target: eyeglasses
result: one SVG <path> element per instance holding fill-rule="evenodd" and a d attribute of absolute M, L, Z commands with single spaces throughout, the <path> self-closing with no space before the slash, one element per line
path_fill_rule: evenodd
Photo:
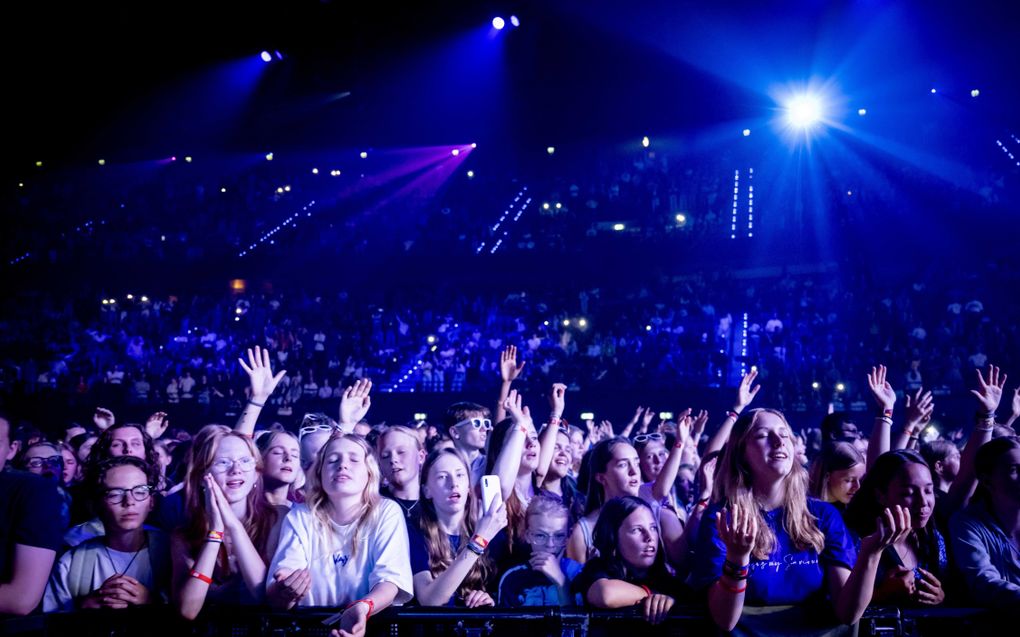
<path fill-rule="evenodd" d="M 108 502 L 114 504 L 122 503 L 129 492 L 134 501 L 143 502 L 149 499 L 152 493 L 153 488 L 149 485 L 139 485 L 129 489 L 119 488 L 113 488 L 105 490 L 104 495 L 104 499 Z"/>
<path fill-rule="evenodd" d="M 302 426 L 299 431 L 299 441 L 305 436 L 311 434 L 321 432 L 329 432 L 338 431 L 339 427 L 335 427 L 330 424 L 317 424 L 315 425 L 310 425 Z"/>
<path fill-rule="evenodd" d="M 656 441 L 660 442 L 665 440 L 665 436 L 660 433 L 652 433 L 648 434 L 641 434 L 634 437 L 634 443 L 642 443 L 652 441 Z"/>
<path fill-rule="evenodd" d="M 543 532 L 531 532 L 529 534 L 532 542 L 538 544 L 558 546 L 565 544 L 567 540 L 568 536 L 566 533 L 556 533 L 551 535 Z"/>
<path fill-rule="evenodd" d="M 25 463 L 25 467 L 32 469 L 39 469 L 45 466 L 53 468 L 62 468 L 64 463 L 62 456 L 54 456 L 47 458 L 34 458 L 28 459 Z"/>
<path fill-rule="evenodd" d="M 456 424 L 455 427 L 459 427 L 467 425 L 471 425 L 475 429 L 488 431 L 492 430 L 492 421 L 487 418 L 470 418 Z"/>
<path fill-rule="evenodd" d="M 256 460 L 250 456 L 246 456 L 235 460 L 231 460 L 226 458 L 220 458 L 213 462 L 211 469 L 213 473 L 222 474 L 230 471 L 237 467 L 244 471 L 250 471 L 256 466 Z"/>

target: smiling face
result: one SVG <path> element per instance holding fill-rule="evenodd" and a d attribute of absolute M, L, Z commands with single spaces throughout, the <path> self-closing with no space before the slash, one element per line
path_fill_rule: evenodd
<path fill-rule="evenodd" d="M 879 493 L 879 501 L 884 507 L 901 506 L 909 510 L 911 517 L 911 522 L 914 529 L 923 529 L 931 517 L 935 504 L 935 489 L 931 473 L 927 465 L 910 462 L 903 465 L 883 492 Z"/>
<path fill-rule="evenodd" d="M 263 455 L 264 467 L 264 476 L 268 480 L 289 485 L 296 481 L 300 468 L 300 452 L 297 440 L 292 436 L 287 434 L 271 433 L 272 438 Z"/>
<path fill-rule="evenodd" d="M 606 500 L 627 495 L 637 496 L 640 485 L 640 463 L 637 452 L 630 444 L 620 443 L 613 446 L 611 458 L 604 472 L 595 474 L 594 478 L 603 487 Z"/>
<path fill-rule="evenodd" d="M 116 466 L 107 471 L 103 481 L 104 496 L 100 498 L 99 513 L 106 528 L 117 528 L 123 531 L 136 529 L 142 526 L 147 516 L 153 509 L 154 501 L 150 494 L 146 499 L 140 500 L 130 492 L 133 488 L 147 486 L 147 477 L 143 471 L 134 466 Z M 110 489 L 117 489 L 118 493 L 106 495 Z M 115 495 L 122 496 L 116 499 Z"/>
<path fill-rule="evenodd" d="M 323 451 L 323 459 L 320 476 L 323 489 L 331 500 L 344 497 L 356 496 L 361 497 L 365 491 L 369 479 L 366 453 L 364 448 L 352 440 L 342 437 L 329 441 Z"/>
<path fill-rule="evenodd" d="M 564 433 L 561 432 L 557 434 L 553 456 L 549 469 L 549 475 L 554 478 L 562 478 L 568 475 L 573 463 L 573 455 L 569 437 Z"/>
<path fill-rule="evenodd" d="M 226 436 L 220 440 L 210 470 L 214 479 L 222 490 L 228 502 L 233 504 L 245 500 L 257 481 L 257 462 L 247 444 L 235 435 Z"/>
<path fill-rule="evenodd" d="M 425 457 L 424 451 L 420 450 L 415 438 L 399 430 L 394 430 L 386 433 L 379 439 L 379 447 L 380 469 L 384 477 L 391 486 L 398 489 L 419 480 L 419 472 Z"/>
<path fill-rule="evenodd" d="M 464 512 L 467 504 L 470 485 L 469 473 L 465 464 L 457 455 L 450 453 L 444 453 L 429 467 L 429 471 L 423 486 L 422 497 L 431 500 L 437 512 L 442 515 L 451 515 Z"/>
<path fill-rule="evenodd" d="M 793 434 L 781 417 L 769 412 L 760 412 L 745 438 L 744 460 L 751 473 L 755 484 L 771 484 L 789 475 L 793 467 L 794 458 Z"/>
<path fill-rule="evenodd" d="M 618 532 L 619 552 L 623 561 L 633 568 L 641 570 L 647 570 L 655 563 L 658 547 L 659 531 L 651 512 L 647 507 L 642 506 L 635 509 L 622 523 Z"/>

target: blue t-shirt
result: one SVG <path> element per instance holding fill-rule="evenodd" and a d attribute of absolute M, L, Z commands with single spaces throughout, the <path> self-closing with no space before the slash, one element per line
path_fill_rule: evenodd
<path fill-rule="evenodd" d="M 512 568 L 503 574 L 499 582 L 497 604 L 501 607 L 547 606 L 561 606 L 558 588 L 544 573 L 534 570 L 527 563 Z M 582 564 L 563 556 L 560 560 L 560 567 L 566 579 L 565 585 L 569 598 L 567 605 L 584 605 L 579 593 L 570 593 L 571 583 L 582 570 Z"/>
<path fill-rule="evenodd" d="M 814 499 L 808 499 L 808 511 L 817 518 L 818 527 L 825 537 L 824 549 L 820 555 L 812 548 L 800 550 L 794 546 L 782 523 L 782 507 L 764 514 L 777 539 L 777 549 L 767 560 L 751 559 L 745 599 L 745 604 L 752 606 L 785 605 L 801 603 L 826 594 L 823 584 L 826 566 L 837 565 L 852 569 L 856 559 L 856 552 L 850 535 L 839 512 L 830 504 Z M 716 526 L 719 505 L 715 504 L 706 513 L 700 527 L 691 582 L 695 588 L 707 588 L 721 576 L 726 550 L 724 543 L 720 540 Z"/>
<path fill-rule="evenodd" d="M 423 533 L 420 528 L 408 525 L 408 530 L 409 548 L 412 574 L 415 575 L 421 572 L 426 572 L 430 571 L 429 564 L 429 556 Z M 459 549 L 460 541 L 460 535 L 447 535 L 453 554 L 456 555 Z M 456 592 L 448 601 L 445 605 L 451 607 L 456 606 L 457 599 Z"/>

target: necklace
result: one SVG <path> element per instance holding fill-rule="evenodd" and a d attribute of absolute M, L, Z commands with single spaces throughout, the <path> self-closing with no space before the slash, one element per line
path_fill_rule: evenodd
<path fill-rule="evenodd" d="M 104 543 L 104 549 L 114 568 L 115 574 L 116 576 L 126 574 L 141 551 L 147 548 L 147 540 L 141 548 L 135 551 L 131 559 L 123 570 L 119 570 L 111 552 L 108 546 Z"/>
<path fill-rule="evenodd" d="M 405 516 L 409 518 L 412 510 L 416 508 L 419 504 L 419 500 L 415 500 L 410 506 L 404 506 L 401 500 L 394 498 L 394 501 L 403 509 Z"/>

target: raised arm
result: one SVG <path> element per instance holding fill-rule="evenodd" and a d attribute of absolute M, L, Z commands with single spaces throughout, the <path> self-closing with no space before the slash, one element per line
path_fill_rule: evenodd
<path fill-rule="evenodd" d="M 676 440 L 660 472 L 652 486 L 652 496 L 657 501 L 661 501 L 668 496 L 671 491 L 682 462 L 685 447 L 690 444 L 689 440 L 692 423 L 690 415 L 691 410 L 689 408 L 681 414 L 677 421 L 677 433 Z"/>
<path fill-rule="evenodd" d="M 906 399 L 906 420 L 903 428 L 893 444 L 893 450 L 915 447 L 921 432 L 931 419 L 934 408 L 931 391 L 925 393 L 921 387 L 912 398 L 908 393 Z"/>
<path fill-rule="evenodd" d="M 1013 428 L 1013 425 L 1018 418 L 1020 418 L 1020 385 L 1014 390 L 1011 405 L 1011 413 L 1007 420 L 1002 423 L 1005 427 Z"/>
<path fill-rule="evenodd" d="M 511 390 L 507 398 L 504 402 L 504 407 L 513 420 L 513 424 L 505 437 L 503 447 L 499 452 L 494 465 L 494 472 L 499 477 L 503 499 L 507 500 L 513 491 L 518 473 L 527 435 L 527 424 L 532 422 L 528 408 L 522 406 L 522 398 L 516 390 Z"/>
<path fill-rule="evenodd" d="M 867 457 L 867 467 L 872 467 L 876 458 L 891 449 L 891 433 L 893 409 L 896 401 L 896 396 L 893 389 L 886 379 L 887 369 L 883 364 L 877 367 L 873 367 L 867 377 L 869 388 L 879 411 L 875 418 L 869 442 Z"/>
<path fill-rule="evenodd" d="M 371 405 L 370 393 L 372 388 L 372 380 L 360 379 L 344 390 L 341 400 L 339 411 L 339 425 L 344 433 L 352 433 L 355 427 L 367 414 Z"/>
<path fill-rule="evenodd" d="M 743 609 L 747 584 L 746 573 L 757 532 L 757 517 L 752 515 L 741 515 L 739 510 L 733 510 L 731 519 L 726 509 L 721 509 L 715 519 L 720 539 L 726 547 L 725 561 L 735 566 L 737 570 L 730 574 L 725 568 L 722 575 L 708 590 L 708 603 L 710 615 L 717 625 L 725 631 L 732 631 L 739 621 Z M 734 574 L 739 575 L 742 570 L 746 579 L 737 579 Z"/>
<path fill-rule="evenodd" d="M 759 372 L 753 367 L 742 379 L 738 387 L 737 398 L 731 411 L 727 412 L 726 417 L 715 434 L 711 437 L 705 450 L 705 455 L 720 450 L 728 440 L 737 418 L 750 404 L 760 390 L 760 385 L 752 386 Z"/>
<path fill-rule="evenodd" d="M 501 352 L 500 359 L 500 371 L 502 381 L 500 391 L 495 410 L 495 422 L 500 422 L 506 418 L 507 413 L 503 402 L 508 398 L 512 382 L 520 375 L 525 365 L 524 360 L 518 365 L 516 361 L 517 355 L 517 348 L 513 345 L 509 345 Z"/>
<path fill-rule="evenodd" d="M 982 375 L 981 371 L 977 369 L 978 389 L 970 391 L 978 401 L 975 427 L 961 454 L 960 469 L 950 488 L 946 502 L 950 513 L 966 506 L 974 492 L 977 484 L 976 459 L 979 448 L 991 439 L 995 423 L 995 412 L 1000 403 L 1007 376 L 997 367 L 990 365 L 987 372 L 987 378 Z"/>
<path fill-rule="evenodd" d="M 281 370 L 274 376 L 271 367 L 269 350 L 256 346 L 254 350 L 248 349 L 248 363 L 241 358 L 237 359 L 249 378 L 250 396 L 244 409 L 233 430 L 249 437 L 253 436 L 257 420 L 267 401 L 281 380 L 286 374 L 286 370 Z"/>
<path fill-rule="evenodd" d="M 543 484 L 554 454 L 557 434 L 559 430 L 562 415 L 565 408 L 565 400 L 566 384 L 557 383 L 552 386 L 549 398 L 551 411 L 548 425 L 541 434 L 538 464 L 535 471 L 536 477 L 536 482 L 539 486 Z"/>
<path fill-rule="evenodd" d="M 623 429 L 620 434 L 623 437 L 629 438 L 635 426 L 642 417 L 645 410 L 645 408 L 638 406 L 633 416 Z"/>

